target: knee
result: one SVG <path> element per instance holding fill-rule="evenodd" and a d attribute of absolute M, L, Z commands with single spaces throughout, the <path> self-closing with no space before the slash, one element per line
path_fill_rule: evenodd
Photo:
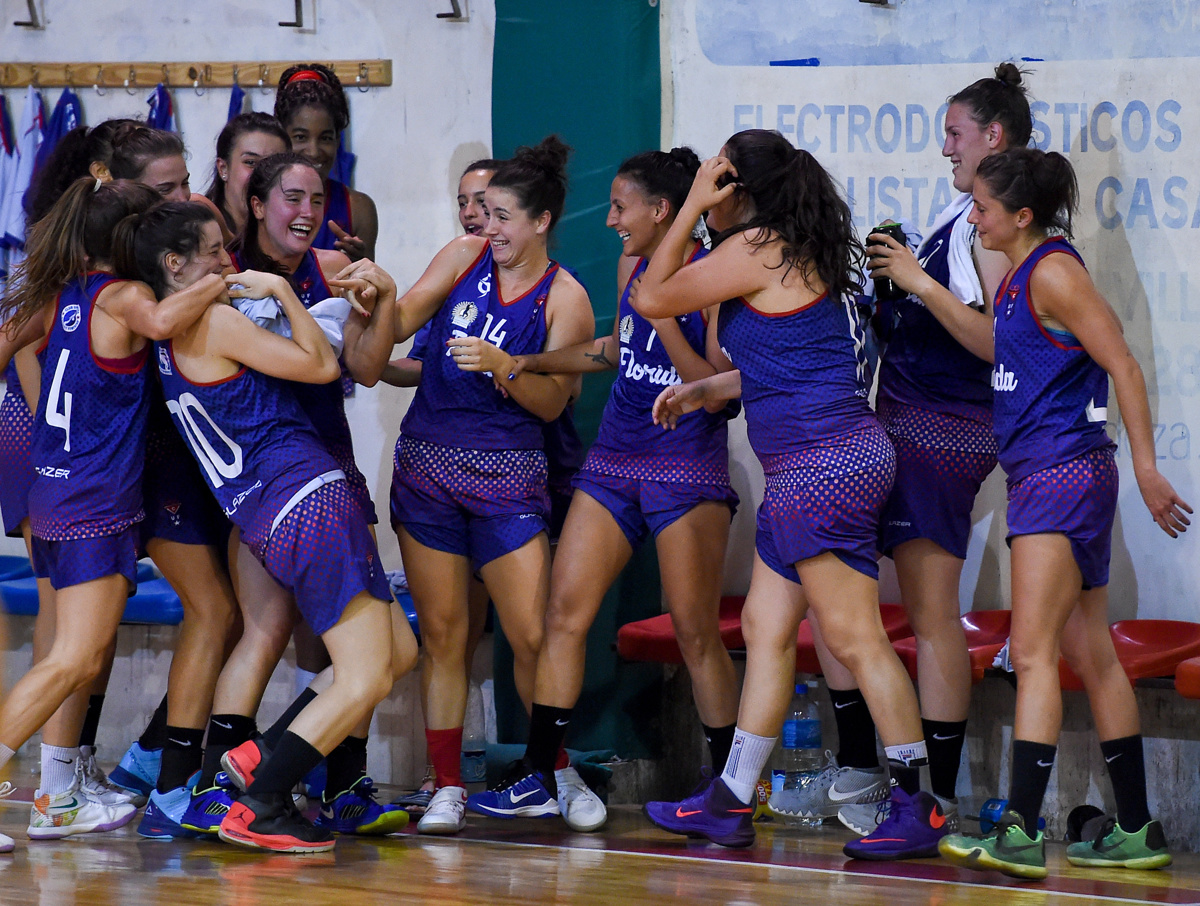
<path fill-rule="evenodd" d="M 752 612 L 742 611 L 742 629 L 747 648 L 785 652 L 790 648 L 795 648 L 797 639 L 791 620 L 770 619 L 772 615 L 756 611 Z"/>
<path fill-rule="evenodd" d="M 72 692 L 89 684 L 102 672 L 106 662 L 105 651 L 94 651 L 72 652 L 59 655 L 52 651 L 41 663 L 42 669 L 51 671 L 56 685 L 65 688 L 68 695 Z"/>
<path fill-rule="evenodd" d="M 1057 644 L 1051 649 L 1048 645 L 1028 644 L 1022 644 L 1016 639 L 1010 639 L 1010 662 L 1017 676 L 1034 671 L 1052 669 L 1057 669 L 1058 649 Z"/>
<path fill-rule="evenodd" d="M 387 697 L 393 687 L 393 665 L 390 658 L 376 659 L 375 663 L 349 672 L 344 685 L 344 693 L 356 710 L 369 710 L 377 705 Z M 339 673 L 335 665 L 335 679 Z"/>
<path fill-rule="evenodd" d="M 391 663 L 391 672 L 393 683 L 415 669 L 419 654 L 418 648 L 415 638 L 409 633 L 394 644 Z"/>
<path fill-rule="evenodd" d="M 590 630 L 591 622 L 580 612 L 580 608 L 570 606 L 568 597 L 553 595 L 550 600 L 545 617 L 545 636 L 549 639 L 574 642 L 582 644 Z"/>
<path fill-rule="evenodd" d="M 698 621 L 673 619 L 674 633 L 685 663 L 692 664 L 702 660 L 716 651 L 724 651 L 717 628 Z"/>

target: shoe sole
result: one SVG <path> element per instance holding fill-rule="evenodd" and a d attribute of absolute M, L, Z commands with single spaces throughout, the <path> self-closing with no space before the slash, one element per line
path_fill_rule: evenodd
<path fill-rule="evenodd" d="M 70 825 L 56 827 L 38 828 L 31 827 L 27 828 L 27 834 L 31 839 L 44 840 L 60 839 L 78 834 L 107 832 L 121 828 L 130 823 L 137 816 L 137 810 L 131 810 L 128 815 L 111 822 L 100 825 L 85 827 Z"/>
<path fill-rule="evenodd" d="M 439 825 L 434 824 L 423 826 L 419 821 L 417 827 L 418 833 L 428 835 L 453 835 L 458 833 L 465 829 L 466 824 L 465 820 L 457 825 L 451 825 L 447 824 Z"/>
<path fill-rule="evenodd" d="M 998 871 L 1008 876 L 1024 880 L 1044 880 L 1048 875 L 1048 870 L 1045 866 L 1023 865 L 1003 861 L 993 857 L 980 847 L 972 847 L 968 849 L 957 849 L 951 846 L 939 846 L 939 854 L 952 865 L 977 871 Z"/>
<path fill-rule="evenodd" d="M 180 825 L 173 828 L 165 825 L 153 825 L 149 827 L 144 826 L 144 819 L 135 832 L 142 838 L 154 840 L 195 839 L 199 832 Z"/>
<path fill-rule="evenodd" d="M 572 831 L 580 833 L 588 833 L 596 831 L 605 825 L 607 821 L 607 814 L 597 821 L 589 823 L 572 822 L 564 816 L 564 820 Z"/>
<path fill-rule="evenodd" d="M 866 836 L 874 831 L 878 826 L 878 824 L 868 829 L 864 824 L 852 820 L 844 816 L 839 812 L 836 816 L 839 822 L 852 831 L 862 836 Z"/>
<path fill-rule="evenodd" d="M 756 836 L 752 831 L 749 836 L 741 835 L 716 836 L 700 829 L 681 829 L 668 826 L 657 821 L 647 808 L 643 806 L 643 811 L 647 818 L 657 827 L 667 832 L 693 839 L 705 839 L 713 843 L 729 848 L 743 848 L 751 846 L 755 841 Z"/>
<path fill-rule="evenodd" d="M 937 843 L 907 850 L 876 851 L 866 850 L 860 851 L 852 849 L 849 843 L 843 848 L 843 852 L 848 858 L 867 861 L 898 861 L 922 858 L 934 858 L 940 855 L 938 847 Z"/>
<path fill-rule="evenodd" d="M 148 782 L 142 778 L 124 769 L 118 765 L 108 776 L 110 782 L 130 794 L 146 799 L 155 788 L 155 784 Z"/>
<path fill-rule="evenodd" d="M 228 831 L 222 826 L 218 832 L 219 838 L 227 843 L 282 853 L 318 853 L 330 851 L 336 843 L 332 840 L 324 843 L 305 843 L 291 838 L 266 836 L 249 833 Z"/>
<path fill-rule="evenodd" d="M 476 804 L 468 803 L 467 807 L 469 811 L 485 816 L 506 819 L 552 817 L 559 815 L 558 804 L 554 802 L 539 806 L 520 807 L 508 811 L 490 808 Z"/>
<path fill-rule="evenodd" d="M 316 825 L 340 834 L 362 836 L 381 836 L 399 832 L 406 828 L 410 820 L 409 815 L 403 811 L 391 811 L 383 814 L 373 822 L 356 826 L 349 822 L 342 823 L 340 827 L 335 821 L 325 822 L 319 817 L 315 823 Z"/>
<path fill-rule="evenodd" d="M 242 792 L 247 792 L 254 779 L 254 772 L 261 763 L 261 757 L 259 762 L 252 766 L 248 767 L 233 760 L 230 756 L 234 750 L 230 750 L 221 756 L 221 766 L 235 786 Z"/>
<path fill-rule="evenodd" d="M 1077 867 L 1118 868 L 1124 868 L 1136 870 L 1155 870 L 1170 866 L 1173 860 L 1170 854 L 1164 853 L 1151 856 L 1120 860 L 1090 859 L 1075 857 L 1068 855 L 1067 859 L 1070 864 Z"/>

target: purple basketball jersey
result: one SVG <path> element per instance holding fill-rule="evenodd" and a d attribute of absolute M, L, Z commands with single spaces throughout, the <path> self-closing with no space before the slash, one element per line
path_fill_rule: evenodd
<path fill-rule="evenodd" d="M 34 475 L 30 454 L 33 414 L 28 408 L 14 363 L 10 362 L 5 372 L 6 392 L 0 404 L 0 475 L 4 476 L 0 484 L 0 513 L 5 533 L 10 536 L 20 536 L 20 525 L 28 516 L 28 498 Z"/>
<path fill-rule="evenodd" d="M 354 235 L 350 201 L 350 191 L 347 186 L 333 179 L 327 179 L 325 186 L 325 209 L 323 217 L 310 248 L 334 249 L 338 236 L 328 227 L 328 221 L 332 220 L 348 234 Z"/>

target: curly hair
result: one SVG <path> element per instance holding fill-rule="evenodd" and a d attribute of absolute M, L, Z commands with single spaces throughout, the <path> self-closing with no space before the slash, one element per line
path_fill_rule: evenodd
<path fill-rule="evenodd" d="M 277 120 L 286 128 L 295 112 L 307 106 L 315 106 L 326 110 L 333 121 L 335 129 L 340 133 L 349 126 L 350 118 L 347 100 L 342 84 L 331 68 L 318 63 L 304 63 L 287 68 L 280 76 L 275 100 L 274 113 Z"/>

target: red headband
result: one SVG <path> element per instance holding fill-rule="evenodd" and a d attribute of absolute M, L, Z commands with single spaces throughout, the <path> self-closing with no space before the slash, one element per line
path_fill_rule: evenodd
<path fill-rule="evenodd" d="M 312 80 L 327 83 L 327 78 L 319 72 L 309 69 L 306 69 L 298 71 L 289 77 L 285 84 L 290 84 L 297 81 Z"/>

